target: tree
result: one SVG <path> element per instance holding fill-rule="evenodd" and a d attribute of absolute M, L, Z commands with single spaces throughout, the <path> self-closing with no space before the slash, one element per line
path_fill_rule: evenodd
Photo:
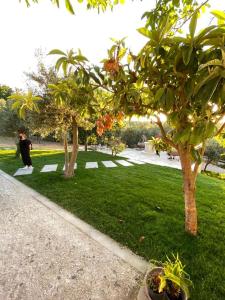
<path fill-rule="evenodd" d="M 114 92 L 114 98 L 126 114 L 134 114 L 143 115 L 154 114 L 156 123 L 160 129 L 163 140 L 178 151 L 180 157 L 183 177 L 185 208 L 185 227 L 187 232 L 193 235 L 197 235 L 197 213 L 195 195 L 197 174 L 205 149 L 207 139 L 219 134 L 224 130 L 225 124 L 224 120 L 225 110 L 225 53 L 224 43 L 225 31 L 225 13 L 216 11 L 212 13 L 219 19 L 219 25 L 212 25 L 195 34 L 198 16 L 200 11 L 208 1 L 206 1 L 197 7 L 191 0 L 175 1 L 157 1 L 156 7 L 153 11 L 145 13 L 146 26 L 137 30 L 149 40 L 137 55 L 127 53 L 127 63 L 123 65 L 121 59 L 127 51 L 125 46 L 120 42 L 115 43 L 108 53 L 110 57 L 105 60 L 104 67 L 112 82 L 111 88 Z M 168 136 L 159 115 L 161 113 L 166 115 L 168 123 L 172 130 Z M 189 33 L 185 36 L 180 34 L 183 24 L 189 20 Z"/>
<path fill-rule="evenodd" d="M 112 9 L 114 5 L 116 5 L 120 3 L 122 4 L 126 1 L 124 0 L 85 0 L 87 9 L 96 9 L 99 11 L 104 11 L 108 8 Z M 61 2 L 64 2 L 65 5 L 67 10 L 71 13 L 74 14 L 74 10 L 73 3 L 76 1 L 68 0 L 61 1 L 59 0 L 51 0 L 51 2 L 59 7 Z M 38 0 L 24 0 L 28 7 L 30 6 L 33 1 L 33 3 L 37 3 L 40 1 Z M 85 1 L 81 0 L 77 0 L 78 3 L 82 3 Z M 20 0 L 19 0 L 20 2 L 22 1 Z"/>
<path fill-rule="evenodd" d="M 9 87 L 4 85 L 0 85 L 0 135 L 5 136 L 15 136 L 15 134 L 20 127 L 23 126 L 23 121 L 22 121 L 18 118 L 17 114 L 10 109 L 11 104 L 7 99 L 13 92 L 13 90 Z"/>
<path fill-rule="evenodd" d="M 213 140 L 209 140 L 206 145 L 206 149 L 204 155 L 207 158 L 206 163 L 204 169 L 205 172 L 206 170 L 208 165 L 212 163 L 216 163 L 221 159 L 221 155 L 225 153 L 225 149 L 221 146 L 220 145 L 217 141 L 212 139 Z"/>

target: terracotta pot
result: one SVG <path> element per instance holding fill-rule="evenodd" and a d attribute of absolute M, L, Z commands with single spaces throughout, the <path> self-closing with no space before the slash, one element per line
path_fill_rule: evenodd
<path fill-rule="evenodd" d="M 147 283 L 147 279 L 150 273 L 151 274 L 157 273 L 163 270 L 159 267 L 157 268 L 155 268 L 150 271 L 147 272 L 144 278 L 143 286 L 140 289 L 137 298 L 137 300 L 171 300 L 165 292 L 160 294 L 154 292 L 148 288 Z M 181 296 L 181 300 L 188 300 L 186 296 L 182 290 Z"/>

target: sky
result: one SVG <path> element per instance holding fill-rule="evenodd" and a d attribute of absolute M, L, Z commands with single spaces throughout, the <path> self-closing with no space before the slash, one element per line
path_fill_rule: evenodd
<path fill-rule="evenodd" d="M 51 4 L 50 0 L 43 0 L 38 4 L 33 4 L 28 9 L 24 3 L 19 3 L 19 0 L 0 0 L 0 24 L 1 32 L 0 37 L 1 41 L 0 50 L 0 84 L 6 84 L 13 88 L 26 88 L 26 77 L 23 72 L 28 72 L 35 71 L 37 63 L 35 56 L 35 51 L 40 48 L 46 53 L 55 48 L 65 51 L 72 48 L 76 49 L 80 48 L 85 56 L 93 63 L 98 64 L 103 58 L 107 57 L 107 50 L 112 44 L 110 38 L 120 39 L 127 36 L 126 44 L 135 53 L 147 42 L 146 38 L 140 35 L 136 29 L 143 26 L 144 22 L 140 19 L 144 12 L 152 9 L 154 5 L 155 1 L 151 0 L 126 0 L 125 5 L 120 5 L 114 8 L 113 12 L 109 11 L 99 14 L 95 11 L 87 11 L 82 5 L 76 4 L 75 9 L 76 14 L 72 15 L 67 12 L 62 4 L 60 9 Z M 211 5 L 211 9 L 216 9 L 225 10 L 225 0 L 210 0 Z M 211 15 L 207 14 L 200 23 L 199 28 L 208 25 L 211 19 Z M 46 64 L 53 64 L 57 57 L 47 57 Z"/>

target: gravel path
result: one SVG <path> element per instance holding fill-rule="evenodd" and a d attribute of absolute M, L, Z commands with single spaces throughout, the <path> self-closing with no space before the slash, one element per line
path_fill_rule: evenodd
<path fill-rule="evenodd" d="M 61 214 L 57 213 L 48 204 L 48 200 L 40 200 L 31 190 L 2 172 L 0 172 L 0 293 L 0 300 L 14 299 L 31 300 L 39 299 L 92 300 L 130 300 L 135 299 L 143 274 L 124 260 L 119 257 L 114 253 L 82 231 L 62 216 L 68 214 L 70 219 L 73 220 L 73 216 L 53 204 Z M 98 238 L 104 240 L 104 236 L 98 233 Z M 120 246 L 113 244 L 112 249 Z"/>

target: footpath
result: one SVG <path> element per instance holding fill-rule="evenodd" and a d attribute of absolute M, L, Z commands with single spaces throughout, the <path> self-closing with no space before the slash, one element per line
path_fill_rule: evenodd
<path fill-rule="evenodd" d="M 0 170 L 0 296 L 0 300 L 16 299 L 27 300 L 46 299 L 63 300 L 132 300 L 136 299 L 137 292 L 141 284 L 143 276 L 147 267 L 147 263 L 127 249 L 122 247 L 114 241 L 36 192 Z"/>

